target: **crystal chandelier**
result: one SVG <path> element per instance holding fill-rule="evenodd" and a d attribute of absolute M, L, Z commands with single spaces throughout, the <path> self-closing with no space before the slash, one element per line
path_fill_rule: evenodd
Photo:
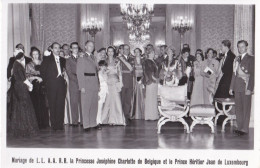
<path fill-rule="evenodd" d="M 148 42 L 150 38 L 149 34 L 149 30 L 151 21 L 154 11 L 153 12 L 154 6 L 153 4 L 122 4 L 120 5 L 121 9 L 121 13 L 123 16 L 123 21 L 126 22 L 128 30 L 129 36 L 129 41 L 130 43 L 134 43 L 134 41 L 139 43 L 143 43 L 147 42 L 148 39 Z"/>
<path fill-rule="evenodd" d="M 134 25 L 135 26 L 139 27 L 140 26 L 146 21 L 151 21 L 151 19 L 153 15 L 154 11 L 153 12 L 154 6 L 153 4 L 122 4 L 120 5 L 121 9 L 121 13 L 123 16 L 123 20 Z"/>
<path fill-rule="evenodd" d="M 87 21 L 82 23 L 82 28 L 83 32 L 88 32 L 93 38 L 96 34 L 96 33 L 102 30 L 102 26 L 103 26 L 102 22 L 97 20 L 97 18 L 90 18 L 92 19 L 87 19 Z"/>

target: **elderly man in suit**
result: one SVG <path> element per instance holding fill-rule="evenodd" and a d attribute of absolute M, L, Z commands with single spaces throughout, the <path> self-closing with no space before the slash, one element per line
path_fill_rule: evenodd
<path fill-rule="evenodd" d="M 64 73 L 66 61 L 65 59 L 59 56 L 60 50 L 60 44 L 56 42 L 54 42 L 51 46 L 51 54 L 52 55 L 43 57 L 43 61 L 41 65 L 40 72 L 42 76 L 43 80 L 44 83 L 46 87 L 48 103 L 49 103 L 50 113 L 51 126 L 53 130 L 63 130 L 64 118 L 65 99 L 66 95 L 66 83 L 64 77 Z"/>
<path fill-rule="evenodd" d="M 126 44 L 125 43 L 123 50 L 123 55 L 120 54 L 118 57 L 122 71 L 122 75 L 123 85 L 121 93 L 122 105 L 123 111 L 125 115 L 126 120 L 127 118 L 126 124 L 128 124 L 130 117 L 130 113 L 132 106 L 133 88 L 133 75 L 132 71 L 133 71 L 134 58 L 130 53 L 130 46 Z"/>
<path fill-rule="evenodd" d="M 79 88 L 81 92 L 81 103 L 82 109 L 83 123 L 83 127 L 85 131 L 89 131 L 91 127 L 92 128 L 96 127 L 97 129 L 101 129 L 100 124 L 98 127 L 96 122 L 98 107 L 98 98 L 99 84 L 97 66 L 94 56 L 92 53 L 94 49 L 94 42 L 92 41 L 86 41 L 85 46 L 86 52 L 83 57 L 78 57 L 76 72 L 78 80 Z"/>
<path fill-rule="evenodd" d="M 237 45 L 238 49 L 240 55 L 239 56 L 235 58 L 233 70 L 233 74 L 230 88 L 229 92 L 232 96 L 234 90 L 235 100 L 235 111 L 237 122 L 237 128 L 238 129 L 233 132 L 240 136 L 247 134 L 249 130 L 249 125 L 251 110 L 251 100 L 252 94 L 254 90 L 254 65 L 255 63 L 254 56 L 250 56 L 247 52 L 248 43 L 244 40 L 240 40 L 242 41 L 238 41 Z"/>
<path fill-rule="evenodd" d="M 74 42 L 70 44 L 71 55 L 66 61 L 66 71 L 68 75 L 69 81 L 70 102 L 71 108 L 71 120 L 72 126 L 78 126 L 79 118 L 80 115 L 81 122 L 82 124 L 82 117 L 80 99 L 80 93 L 78 83 L 77 75 L 76 73 L 78 56 L 79 46 L 77 42 Z"/>

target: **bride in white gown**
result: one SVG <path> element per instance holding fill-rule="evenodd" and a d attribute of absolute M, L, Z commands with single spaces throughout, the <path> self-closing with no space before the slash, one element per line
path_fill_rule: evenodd
<path fill-rule="evenodd" d="M 111 46 L 107 48 L 108 61 L 107 72 L 108 77 L 107 79 L 107 83 L 109 92 L 107 95 L 106 99 L 102 116 L 103 120 L 102 122 L 103 124 L 118 125 L 126 125 L 125 118 L 122 108 L 121 98 L 120 95 L 121 89 L 123 85 L 122 80 L 122 75 L 120 65 L 118 61 L 114 58 L 115 53 L 115 49 Z"/>

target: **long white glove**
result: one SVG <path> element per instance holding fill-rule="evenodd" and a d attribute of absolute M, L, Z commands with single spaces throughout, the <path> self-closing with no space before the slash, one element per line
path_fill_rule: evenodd
<path fill-rule="evenodd" d="M 33 90 L 33 86 L 27 78 L 24 82 L 28 87 L 29 91 L 32 91 Z"/>

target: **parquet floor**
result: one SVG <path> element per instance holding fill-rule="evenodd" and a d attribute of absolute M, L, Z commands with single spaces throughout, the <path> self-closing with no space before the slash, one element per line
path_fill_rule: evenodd
<path fill-rule="evenodd" d="M 210 134 L 210 128 L 206 125 L 196 125 L 192 133 L 188 134 L 185 133 L 181 124 L 177 123 L 166 123 L 162 128 L 161 134 L 157 134 L 157 128 L 156 130 L 157 121 L 132 120 L 128 126 L 104 126 L 102 130 L 96 130 L 94 129 L 89 132 L 84 132 L 83 127 L 73 127 L 66 125 L 64 131 L 53 132 L 50 128 L 40 131 L 39 135 L 29 138 L 17 138 L 7 137 L 7 147 L 15 148 L 19 148 L 23 147 L 28 148 L 92 148 L 137 149 L 155 149 L 159 148 L 176 149 L 229 149 L 246 150 L 254 148 L 254 129 L 250 128 L 249 135 L 238 137 L 233 134 L 233 128 L 227 124 L 225 133 L 221 133 L 221 126 L 217 126 L 216 129 L 215 134 Z"/>

